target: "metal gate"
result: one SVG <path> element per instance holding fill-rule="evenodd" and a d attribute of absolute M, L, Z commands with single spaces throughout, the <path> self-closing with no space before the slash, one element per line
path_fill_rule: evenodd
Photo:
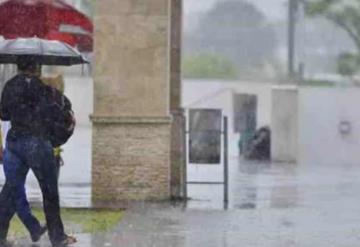
<path fill-rule="evenodd" d="M 185 133 L 185 140 L 186 159 L 183 177 L 184 177 L 183 189 L 184 197 L 188 200 L 188 185 L 223 185 L 223 200 L 225 205 L 227 206 L 229 199 L 229 176 L 228 153 L 228 119 L 226 116 L 222 117 L 222 111 L 217 109 L 189 109 L 188 122 Z M 223 181 L 188 181 L 187 167 L 190 163 L 195 164 L 217 165 L 221 165 L 221 156 L 223 156 Z M 221 143 L 221 137 L 223 137 L 222 141 Z"/>

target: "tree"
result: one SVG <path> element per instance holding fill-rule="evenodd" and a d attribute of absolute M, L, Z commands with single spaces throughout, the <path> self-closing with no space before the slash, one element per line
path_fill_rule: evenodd
<path fill-rule="evenodd" d="M 197 79 L 237 79 L 237 71 L 235 65 L 229 60 L 218 55 L 210 54 L 199 54 L 197 55 L 191 56 L 183 58 L 183 69 L 184 77 L 188 78 Z"/>
<path fill-rule="evenodd" d="M 255 5 L 249 2 L 238 0 L 228 0 L 226 1 L 220 1 L 211 9 L 200 18 L 199 24 L 197 29 L 191 33 L 185 35 L 185 53 L 205 53 L 218 54 L 231 60 L 238 68 L 241 71 L 249 72 L 249 70 L 255 70 L 261 67 L 274 57 L 274 52 L 277 45 L 276 35 L 272 27 L 268 23 L 263 13 L 258 10 Z"/>
<path fill-rule="evenodd" d="M 338 72 L 343 75 L 353 76 L 359 70 L 360 66 L 360 0 L 314 0 L 308 2 L 307 9 L 307 14 L 313 17 L 320 16 L 326 18 L 342 29 L 346 32 L 353 42 L 357 50 L 355 54 L 348 52 L 341 54 L 338 58 Z"/>

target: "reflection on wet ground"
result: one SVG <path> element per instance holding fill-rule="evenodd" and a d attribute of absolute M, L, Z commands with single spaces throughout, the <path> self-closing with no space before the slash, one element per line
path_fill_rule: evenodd
<path fill-rule="evenodd" d="M 262 208 L 260 207 L 281 208 L 289 208 L 298 206 L 298 196 L 297 186 L 294 182 L 296 181 L 295 164 L 277 164 L 249 162 L 240 162 L 238 167 L 237 178 L 232 180 L 233 182 L 231 189 L 233 196 L 233 201 L 232 205 L 234 208 L 247 209 L 251 206 L 251 209 Z"/>
<path fill-rule="evenodd" d="M 299 195 L 298 189 L 299 167 L 294 164 L 272 164 L 268 162 L 259 162 L 239 160 L 237 158 L 233 158 L 230 163 L 230 174 L 229 183 L 230 201 L 228 207 L 230 209 L 257 209 L 265 207 L 278 208 L 285 208 L 296 207 L 300 203 L 298 199 Z M 189 185 L 188 191 L 188 195 L 191 199 L 188 203 L 188 208 L 206 208 L 219 209 L 223 207 L 222 198 L 223 200 L 223 185 Z M 204 181 L 222 181 L 222 166 L 220 165 L 215 168 L 202 165 L 194 165 L 197 167 L 190 167 L 188 177 Z"/>
<path fill-rule="evenodd" d="M 360 166 L 341 164 L 336 165 L 304 164 L 298 164 L 251 162 L 236 159 L 232 159 L 230 167 L 230 182 L 229 186 L 230 196 L 229 209 L 281 209 L 302 208 L 312 206 L 328 206 L 331 204 L 341 203 L 341 200 L 356 200 L 357 190 L 360 186 L 360 179 L 357 175 L 360 171 Z M 190 185 L 188 189 L 189 195 L 192 199 L 188 203 L 188 208 L 199 209 L 222 209 L 223 187 L 218 185 L 217 186 L 201 185 Z M 190 168 L 191 173 L 187 176 L 203 177 L 202 180 L 208 176 L 211 180 L 215 177 L 222 178 L 221 167 L 218 167 L 218 173 L 207 173 L 207 167 L 198 167 L 194 168 Z"/>

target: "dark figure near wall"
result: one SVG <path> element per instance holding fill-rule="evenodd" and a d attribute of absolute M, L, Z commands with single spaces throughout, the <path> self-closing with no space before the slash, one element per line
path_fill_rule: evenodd
<path fill-rule="evenodd" d="M 247 149 L 244 154 L 244 158 L 251 160 L 270 160 L 271 156 L 271 132 L 269 127 L 263 127 L 256 131 L 256 132 L 249 142 L 249 145 Z"/>

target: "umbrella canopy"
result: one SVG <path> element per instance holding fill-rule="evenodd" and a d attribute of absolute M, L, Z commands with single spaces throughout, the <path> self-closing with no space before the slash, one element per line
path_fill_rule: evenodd
<path fill-rule="evenodd" d="M 77 46 L 80 51 L 92 51 L 93 39 L 92 40 L 93 26 L 92 21 L 86 16 L 62 0 L 7 0 L 3 1 L 0 1 L 0 35 L 4 36 L 7 39 L 12 39 L 20 37 L 32 37 L 36 36 L 40 38 L 59 40 L 67 43 L 73 46 Z"/>
<path fill-rule="evenodd" d="M 49 40 L 45 40 L 37 38 L 19 38 L 17 39 L 13 39 L 0 41 L 0 64 L 16 64 L 19 58 L 24 57 L 31 57 L 35 59 L 39 64 L 46 65 L 61 65 L 68 66 L 78 64 L 89 63 L 76 49 L 65 43 L 59 41 Z"/>

